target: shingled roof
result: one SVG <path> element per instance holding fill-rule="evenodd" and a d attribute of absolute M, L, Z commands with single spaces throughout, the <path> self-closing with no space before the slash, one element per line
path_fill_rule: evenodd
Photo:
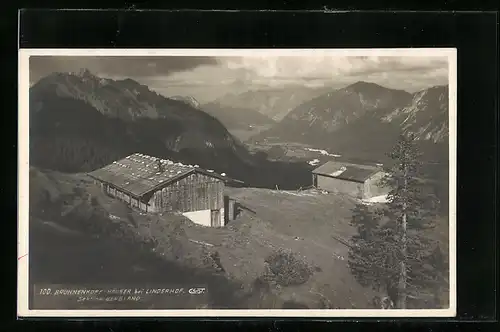
<path fill-rule="evenodd" d="M 175 181 L 191 173 L 198 172 L 216 178 L 223 180 L 230 180 L 229 178 L 210 170 L 201 169 L 198 165 L 187 165 L 138 153 L 136 153 L 114 162 L 102 168 L 93 171 L 87 174 L 97 180 L 111 184 L 136 197 L 142 196 L 154 190 L 159 187 Z M 160 171 L 158 161 L 162 166 Z"/>
<path fill-rule="evenodd" d="M 313 174 L 317 174 L 330 177 L 346 180 L 357 182 L 364 182 L 372 176 L 382 170 L 378 167 L 366 165 L 362 165 L 343 162 L 331 161 L 326 163 L 313 170 Z"/>

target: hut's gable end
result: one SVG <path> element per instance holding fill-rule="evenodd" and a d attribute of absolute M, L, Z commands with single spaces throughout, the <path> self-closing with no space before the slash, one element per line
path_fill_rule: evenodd
<path fill-rule="evenodd" d="M 163 187 L 150 194 L 149 204 L 154 211 L 162 212 L 163 211 L 176 211 L 180 212 L 210 210 L 220 210 L 224 205 L 223 195 L 224 189 L 224 182 L 217 178 L 196 172 L 186 176 Z"/>

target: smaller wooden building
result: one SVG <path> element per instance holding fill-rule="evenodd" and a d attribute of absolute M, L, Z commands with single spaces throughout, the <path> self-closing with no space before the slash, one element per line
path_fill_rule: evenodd
<path fill-rule="evenodd" d="M 364 165 L 341 162 L 334 161 L 330 161 L 313 170 L 312 175 L 313 186 L 321 190 L 345 194 L 361 199 L 367 199 L 373 197 L 387 194 L 389 189 L 380 185 L 380 181 L 385 174 L 381 168 L 376 166 Z"/>
<path fill-rule="evenodd" d="M 210 170 L 206 170 L 194 165 L 188 165 L 141 154 L 135 153 L 102 168 L 88 174 L 107 194 L 125 202 L 134 208 L 147 212 L 180 212 L 195 223 L 206 226 L 217 227 L 224 226 L 228 217 L 231 221 L 231 214 L 224 211 L 226 206 L 232 206 L 224 194 L 225 183 L 233 180 Z"/>

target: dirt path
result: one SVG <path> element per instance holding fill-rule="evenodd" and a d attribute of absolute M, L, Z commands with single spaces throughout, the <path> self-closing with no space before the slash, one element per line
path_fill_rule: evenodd
<path fill-rule="evenodd" d="M 63 226 L 51 221 L 41 220 L 40 221 L 41 223 L 54 229 L 55 230 L 65 234 L 78 235 L 82 236 L 84 235 L 82 232 L 74 230 L 71 229 Z"/>

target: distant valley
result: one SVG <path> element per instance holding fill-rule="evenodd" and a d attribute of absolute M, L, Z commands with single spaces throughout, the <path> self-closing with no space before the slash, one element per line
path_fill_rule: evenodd
<path fill-rule="evenodd" d="M 202 110 L 213 116 L 223 123 L 231 134 L 240 140 L 244 142 L 263 131 L 268 130 L 279 122 L 291 111 L 302 103 L 331 90 L 329 87 L 324 87 L 312 88 L 301 86 L 287 86 L 279 88 L 255 90 L 251 90 L 241 93 L 230 93 L 200 106 Z"/>
<path fill-rule="evenodd" d="M 292 110 L 304 102 L 314 98 L 332 89 L 328 87 L 315 88 L 311 88 L 303 86 L 293 86 L 273 89 L 250 90 L 243 93 L 235 94 L 228 94 L 215 100 L 210 104 L 216 104 L 223 108 L 236 109 L 248 109 L 258 112 L 275 121 L 280 121 Z"/>
<path fill-rule="evenodd" d="M 216 118 L 230 131 L 240 129 L 251 130 L 254 128 L 264 127 L 269 128 L 276 124 L 276 121 L 261 113 L 250 108 L 238 108 L 219 104 L 215 102 L 202 105 L 202 110 Z"/>

